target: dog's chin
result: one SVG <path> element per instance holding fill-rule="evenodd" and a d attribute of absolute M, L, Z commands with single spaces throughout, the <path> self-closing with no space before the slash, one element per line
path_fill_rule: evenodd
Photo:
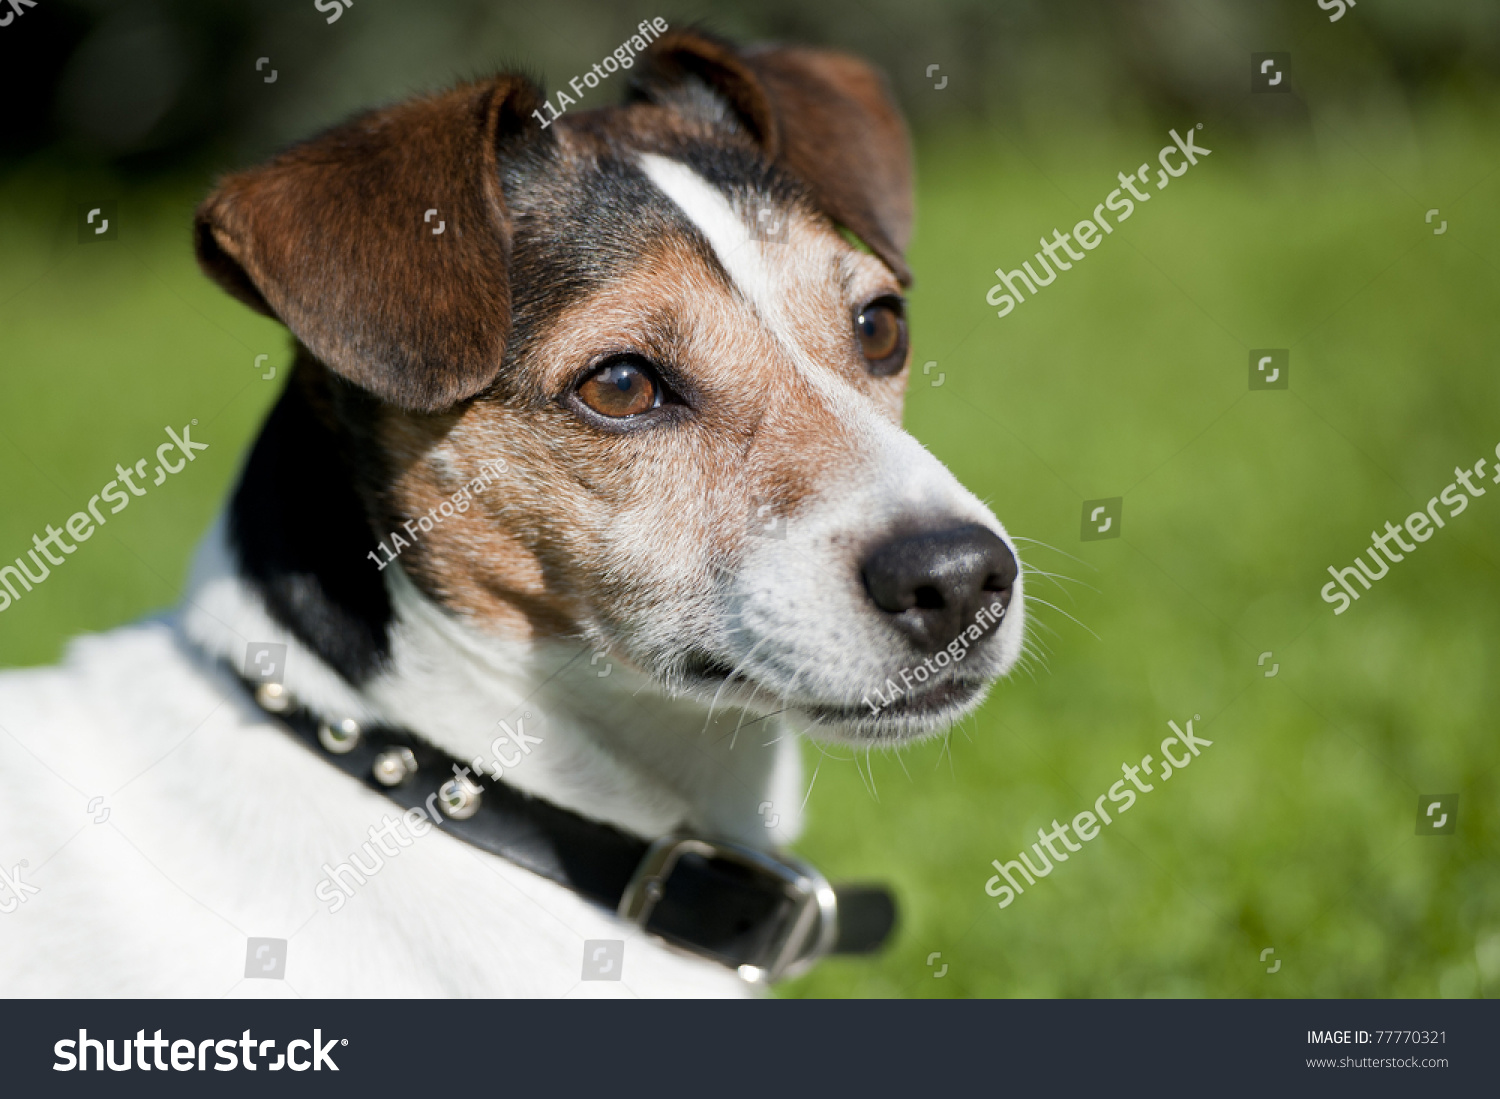
<path fill-rule="evenodd" d="M 883 706 L 863 700 L 856 705 L 839 705 L 798 703 L 791 707 L 792 716 L 799 717 L 803 733 L 817 740 L 864 745 L 884 743 L 893 744 L 916 740 L 938 734 L 977 708 L 984 701 L 994 679 L 949 679 L 898 697 Z"/>
<path fill-rule="evenodd" d="M 710 658 L 689 659 L 683 673 L 672 686 L 679 692 L 721 706 L 738 706 L 767 715 L 784 714 L 808 737 L 821 741 L 864 745 L 907 742 L 938 734 L 981 705 L 997 676 L 949 677 L 886 700 L 876 695 L 873 702 L 868 696 L 857 702 L 829 702 L 786 695 Z"/>

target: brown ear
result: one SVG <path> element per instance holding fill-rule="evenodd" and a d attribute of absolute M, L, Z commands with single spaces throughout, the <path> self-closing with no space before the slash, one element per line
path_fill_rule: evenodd
<path fill-rule="evenodd" d="M 654 45 L 635 84 L 637 96 L 658 101 L 664 89 L 690 75 L 704 81 L 724 99 L 768 157 L 801 179 L 828 217 L 855 234 L 892 269 L 904 285 L 912 278 L 904 259 L 913 221 L 911 150 L 906 127 L 881 74 L 865 62 L 843 53 L 799 47 L 763 46 L 741 51 L 694 30 L 667 34 Z"/>
<path fill-rule="evenodd" d="M 195 219 L 197 255 L 204 270 L 232 295 L 284 323 L 298 339 L 335 372 L 393 404 L 414 411 L 437 411 L 473 395 L 492 382 L 501 365 L 512 316 L 508 267 L 512 229 L 501 189 L 499 162 L 502 143 L 522 131 L 527 114 L 539 105 L 539 94 L 519 76 L 501 76 L 363 115 L 280 154 L 264 166 L 228 176 L 199 208 Z"/>

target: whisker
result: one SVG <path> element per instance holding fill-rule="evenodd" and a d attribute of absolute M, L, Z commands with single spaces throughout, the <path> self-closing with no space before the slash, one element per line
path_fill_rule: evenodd
<path fill-rule="evenodd" d="M 821 746 L 817 745 L 820 758 L 816 765 L 812 776 L 810 780 L 802 803 L 799 809 L 799 812 L 805 809 L 811 794 L 821 768 L 821 764 L 826 755 Z"/>
<path fill-rule="evenodd" d="M 700 732 L 700 736 L 706 733 L 713 716 L 714 710 L 721 694 L 748 661 L 753 657 L 756 650 L 770 639 L 769 635 L 754 645 L 746 655 L 736 664 L 715 693 L 711 702 L 703 730 Z"/>
<path fill-rule="evenodd" d="M 867 780 L 865 775 L 859 764 L 859 757 L 856 751 L 853 757 L 854 764 L 864 786 L 878 802 L 878 798 L 875 794 L 872 780 Z"/>
<path fill-rule="evenodd" d="M 1054 604 L 1035 596 L 1031 596 L 1032 599 L 1062 614 L 1096 639 L 1102 641 L 1096 633 L 1071 614 Z"/>
<path fill-rule="evenodd" d="M 1056 630 L 1048 623 L 1043 620 L 1034 613 L 1031 617 L 1030 622 L 1037 630 L 1044 630 L 1056 638 L 1061 639 Z M 1031 636 L 1036 637 L 1035 633 Z M 1039 637 L 1037 642 L 1040 643 Z"/>
<path fill-rule="evenodd" d="M 1098 595 L 1099 589 L 1087 583 L 1065 575 L 1050 572 L 1027 565 L 1022 567 L 1022 575 L 1026 577 L 1036 576 L 1046 579 L 1072 598 L 1073 594 L 1072 590 L 1064 586 L 1062 581 L 1067 581 L 1094 592 Z"/>
<path fill-rule="evenodd" d="M 777 693 L 782 704 L 780 708 L 757 718 L 749 723 L 750 726 L 791 710 L 790 696 L 795 686 L 796 680 L 808 666 L 816 660 L 816 655 L 808 659 L 794 675 L 790 685 L 784 690 Z M 746 727 L 745 720 L 749 713 L 748 709 L 742 708 L 740 718 L 731 736 L 730 750 L 733 751 L 737 743 L 737 737 L 741 727 Z"/>
<path fill-rule="evenodd" d="M 1022 641 L 1022 651 L 1040 656 L 1052 656 L 1052 650 L 1039 633 L 1028 630 Z M 1044 623 L 1037 623 L 1037 629 L 1046 628 L 1051 629 Z"/>
<path fill-rule="evenodd" d="M 1045 655 L 1035 651 L 1023 652 L 1022 659 L 1017 661 L 1036 682 L 1035 668 L 1039 666 L 1044 672 L 1051 674 L 1050 663 Z"/>
<path fill-rule="evenodd" d="M 746 727 L 750 727 L 761 722 L 788 712 L 791 707 L 784 707 L 781 709 L 775 710 L 761 716 L 750 722 Z M 748 711 L 742 711 L 741 723 L 743 723 L 744 717 L 748 715 Z M 737 725 L 736 734 L 739 727 Z"/>
<path fill-rule="evenodd" d="M 1021 536 L 1011 535 L 1012 540 L 1018 542 L 1026 542 L 1058 553 L 1096 572 L 1100 571 L 1097 567 L 1057 547 L 1039 540 Z"/>
<path fill-rule="evenodd" d="M 790 695 L 797 678 L 801 673 L 817 657 L 811 657 L 792 677 L 792 684 L 785 690 L 778 693 L 782 703 L 781 708 L 769 714 L 764 715 L 749 724 L 753 725 L 777 714 L 783 713 L 790 709 Z M 748 714 L 748 710 L 742 709 L 741 716 L 731 736 L 730 750 L 733 751 L 737 743 L 738 732 L 744 725 L 744 719 Z"/>

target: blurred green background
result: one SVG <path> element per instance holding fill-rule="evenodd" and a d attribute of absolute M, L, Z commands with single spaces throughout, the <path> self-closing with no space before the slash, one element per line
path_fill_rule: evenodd
<path fill-rule="evenodd" d="M 807 996 L 1463 996 L 1500 994 L 1500 488 L 1492 488 L 1339 617 L 1318 597 L 1329 565 L 1347 566 L 1388 519 L 1398 522 L 1500 443 L 1500 33 L 1494 4 L 1361 2 L 1335 22 L 1312 0 L 1301 3 L 726 4 L 678 9 L 592 4 L 358 4 L 331 27 L 307 4 L 49 3 L 0 31 L 0 84 L 30 89 L 0 152 L 0 558 L 10 558 L 188 420 L 211 450 L 125 511 L 0 619 L 0 667 L 51 662 L 75 633 L 105 629 L 175 603 L 190 556 L 284 378 L 287 336 L 210 286 L 191 259 L 189 214 L 215 175 L 357 107 L 513 60 L 563 83 L 612 48 L 640 18 L 700 19 L 741 38 L 788 37 L 857 50 L 884 64 L 916 129 L 919 179 L 909 426 L 1023 538 L 1033 601 L 1037 658 L 949 737 L 885 755 L 809 750 L 810 828 L 799 849 L 837 877 L 881 877 L 899 886 L 905 917 L 896 946 L 877 961 L 831 961 L 782 991 Z M 1054 228 L 1068 229 L 1169 138 L 1201 121 L 1197 142 L 1214 151 L 1041 294 L 1001 320 L 983 300 L 997 266 L 1017 267 Z M 1212 748 L 1002 911 L 984 890 L 992 859 L 1010 860 L 1054 819 L 1069 820 L 1194 713 Z M 1250 52 L 1291 51 L 1291 95 L 1250 94 Z M 1290 348 L 1290 389 L 1249 392 L 1249 349 Z M 1082 501 L 1123 496 L 1123 537 L 1080 542 Z M 78 203 L 116 200 L 119 240 L 78 244 Z M 1459 794 L 1455 834 L 1416 835 L 1418 795 Z M 253 70 L 260 55 L 273 55 L 274 85 Z"/>

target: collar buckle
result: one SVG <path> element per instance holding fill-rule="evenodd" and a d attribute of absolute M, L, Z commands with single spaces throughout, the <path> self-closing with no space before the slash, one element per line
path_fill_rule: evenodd
<path fill-rule="evenodd" d="M 648 931 L 701 952 L 709 951 L 727 964 L 737 965 L 741 976 L 752 982 L 777 980 L 802 974 L 833 948 L 838 936 L 837 903 L 834 888 L 815 868 L 791 856 L 772 854 L 737 844 L 680 834 L 664 837 L 652 843 L 625 889 L 617 910 L 619 916 Z M 780 901 L 771 932 L 744 950 L 691 941 L 661 926 L 653 926 L 653 916 L 668 895 L 677 872 L 692 864 L 702 872 L 713 862 L 751 887 L 775 893 Z"/>

